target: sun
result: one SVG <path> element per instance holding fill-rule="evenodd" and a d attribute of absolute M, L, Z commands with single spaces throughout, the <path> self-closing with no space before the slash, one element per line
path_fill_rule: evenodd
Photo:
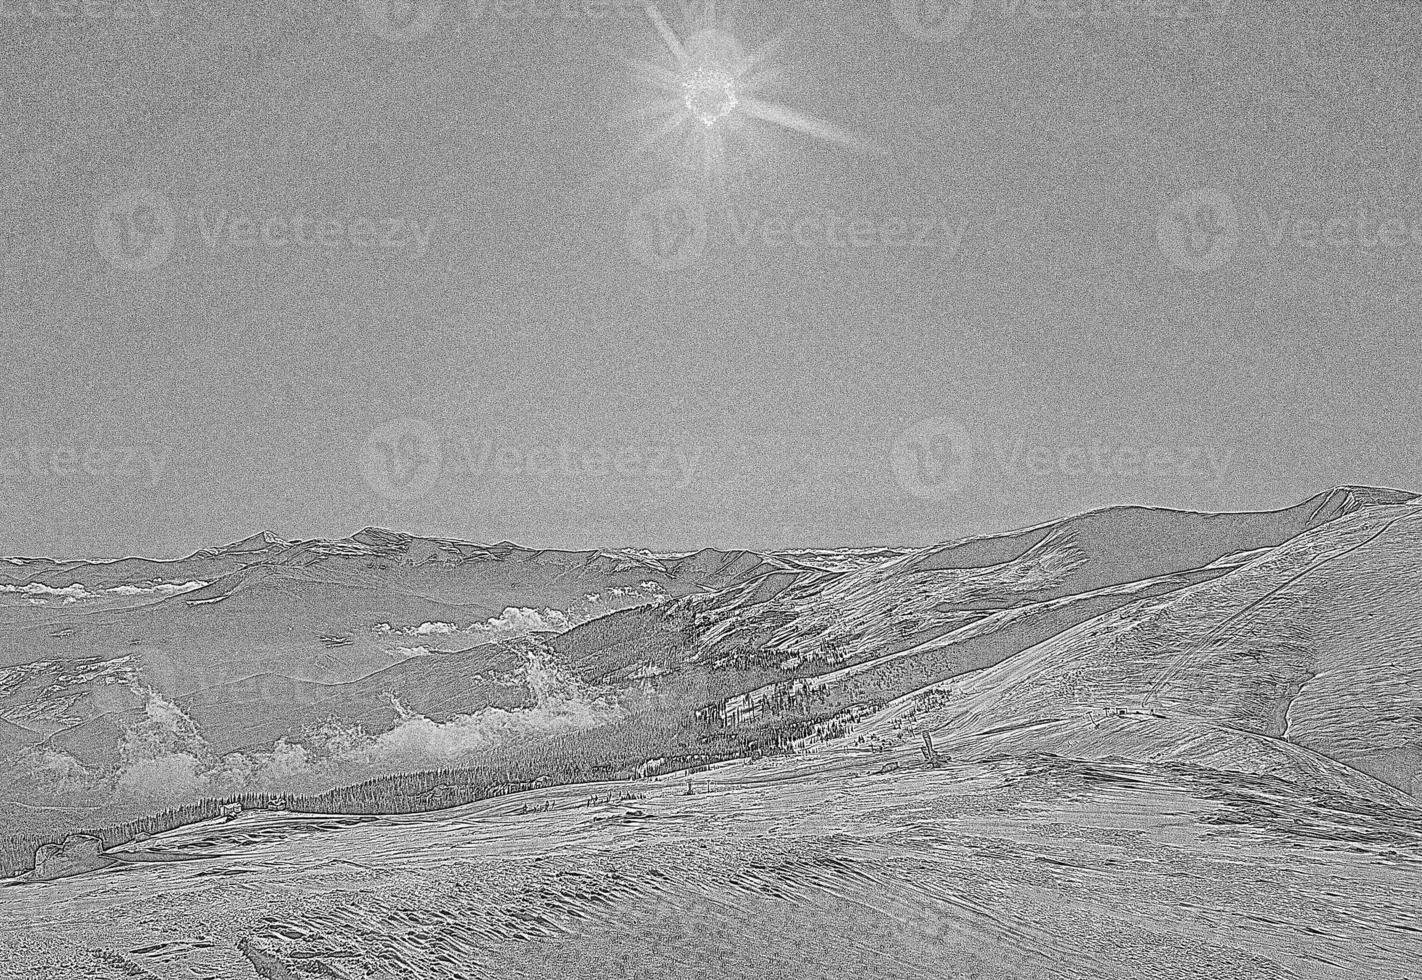
<path fill-rule="evenodd" d="M 705 175 L 719 178 L 725 169 L 728 139 L 734 138 L 753 143 L 758 126 L 778 127 L 856 150 L 869 149 L 868 142 L 812 115 L 766 98 L 765 91 L 772 83 L 785 81 L 785 71 L 772 63 L 780 42 L 774 41 L 749 53 L 733 35 L 717 22 L 715 0 L 706 0 L 699 11 L 687 10 L 683 34 L 675 31 L 652 2 L 645 8 L 664 49 L 658 62 L 628 60 L 654 98 L 641 113 L 651 123 L 644 149 L 680 137 L 699 155 Z"/>
<path fill-rule="evenodd" d="M 739 103 L 737 84 L 735 77 L 724 70 L 708 66 L 698 68 L 682 81 L 682 87 L 685 106 L 703 126 L 711 128 L 735 110 Z"/>

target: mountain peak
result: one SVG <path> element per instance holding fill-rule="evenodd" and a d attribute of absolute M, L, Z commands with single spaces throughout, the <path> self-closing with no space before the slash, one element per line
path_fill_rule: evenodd
<path fill-rule="evenodd" d="M 376 526 L 368 526 L 349 536 L 347 540 L 369 545 L 387 544 L 412 540 L 413 535 L 388 528 Z"/>
<path fill-rule="evenodd" d="M 229 553 L 260 551 L 276 546 L 285 547 L 291 543 L 269 530 L 264 530 L 239 541 L 227 545 L 218 550 Z"/>

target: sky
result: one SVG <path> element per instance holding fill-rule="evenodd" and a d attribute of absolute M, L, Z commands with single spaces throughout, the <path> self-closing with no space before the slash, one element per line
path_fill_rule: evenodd
<path fill-rule="evenodd" d="M 616 0 L 429 0 L 199 5 L 168 0 L 6 1 L 0 12 L 0 301 L 7 383 L 0 390 L 0 552 L 14 555 L 171 557 L 267 529 L 290 538 L 343 536 L 366 526 L 547 547 L 772 547 L 939 542 L 1124 502 L 1202 510 L 1272 509 L 1346 483 L 1422 489 L 1417 436 L 1422 198 L 1417 195 L 1420 4 L 1049 0 L 720 3 L 714 26 L 759 60 L 712 110 L 653 137 L 682 101 L 650 80 L 687 78 L 645 8 Z M 685 49 L 708 15 L 662 0 L 660 15 Z M 772 102 L 805 124 L 775 123 Z"/>

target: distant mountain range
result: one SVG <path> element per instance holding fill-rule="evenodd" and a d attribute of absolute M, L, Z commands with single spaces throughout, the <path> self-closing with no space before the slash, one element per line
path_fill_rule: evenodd
<path fill-rule="evenodd" d="M 1025 529 L 925 547 L 668 553 L 627 550 L 558 551 L 422 537 L 372 527 L 340 540 L 287 541 L 269 531 L 172 561 L 0 560 L 0 753 L 9 790 L 0 811 L 17 835 L 38 833 L 45 821 L 78 829 L 198 797 L 249 792 L 311 793 L 380 774 L 488 763 L 546 741 L 549 753 L 596 750 L 612 772 L 768 751 L 793 739 L 835 736 L 853 725 L 860 740 L 924 731 L 951 754 L 1052 752 L 1080 759 L 1126 758 L 1277 775 L 1342 792 L 1416 793 L 1422 769 L 1422 570 L 1422 501 L 1403 491 L 1345 486 L 1281 511 L 1203 514 L 1144 507 L 1112 507 Z"/>

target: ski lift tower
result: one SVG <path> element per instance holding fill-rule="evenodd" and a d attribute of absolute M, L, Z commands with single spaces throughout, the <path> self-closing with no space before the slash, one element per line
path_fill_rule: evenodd
<path fill-rule="evenodd" d="M 930 768 L 937 768 L 941 766 L 945 760 L 937 752 L 933 744 L 931 736 L 928 732 L 922 732 L 923 744 L 921 752 L 927 763 Z"/>

